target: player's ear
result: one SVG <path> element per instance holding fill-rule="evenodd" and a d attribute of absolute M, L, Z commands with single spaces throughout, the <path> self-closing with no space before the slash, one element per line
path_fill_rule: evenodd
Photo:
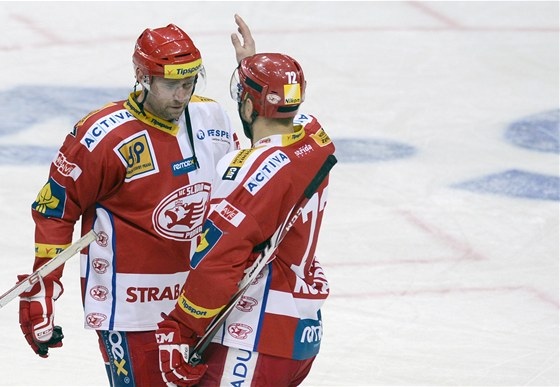
<path fill-rule="evenodd" d="M 142 70 L 138 67 L 136 67 L 135 70 L 135 77 L 137 82 L 140 83 L 142 82 L 143 75 Z"/>
<path fill-rule="evenodd" d="M 251 122 L 252 120 L 252 115 L 254 111 L 254 107 L 251 98 L 246 98 L 242 105 L 242 109 L 243 117 L 246 121 Z"/>

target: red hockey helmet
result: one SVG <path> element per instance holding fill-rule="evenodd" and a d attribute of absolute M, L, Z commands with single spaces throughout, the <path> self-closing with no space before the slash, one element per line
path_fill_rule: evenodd
<path fill-rule="evenodd" d="M 173 79 L 183 79 L 197 75 L 201 70 L 202 66 L 201 54 L 187 34 L 173 23 L 165 27 L 144 30 L 137 40 L 133 56 L 133 62 L 136 68 L 139 68 L 147 75 Z"/>
<path fill-rule="evenodd" d="M 231 93 L 233 98 L 240 102 L 249 95 L 254 104 L 254 108 L 260 116 L 268 118 L 294 118 L 300 105 L 304 101 L 306 84 L 302 68 L 297 61 L 287 55 L 276 53 L 262 53 L 243 59 L 233 75 L 231 83 Z"/>

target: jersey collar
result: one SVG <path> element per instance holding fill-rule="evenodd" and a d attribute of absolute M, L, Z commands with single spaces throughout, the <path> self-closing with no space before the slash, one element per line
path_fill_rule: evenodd
<path fill-rule="evenodd" d="M 169 134 L 176 135 L 179 129 L 178 125 L 166 120 L 159 118 L 145 110 L 141 110 L 136 101 L 136 97 L 141 93 L 141 91 L 130 93 L 128 99 L 124 105 L 125 107 L 134 117 L 148 125 Z"/>
<path fill-rule="evenodd" d="M 297 124 L 294 128 L 294 133 L 273 135 L 263 138 L 256 142 L 252 147 L 271 146 L 281 146 L 283 147 L 288 146 L 300 140 L 304 137 L 305 133 L 303 126 Z"/>

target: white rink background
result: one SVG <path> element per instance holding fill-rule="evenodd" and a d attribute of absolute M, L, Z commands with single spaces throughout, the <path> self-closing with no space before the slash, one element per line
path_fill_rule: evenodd
<path fill-rule="evenodd" d="M 515 386 L 558 386 L 559 272 L 559 197 L 540 199 L 539 186 L 517 186 L 517 180 L 501 180 L 501 191 L 534 190 L 537 199 L 456 188 L 458 184 L 511 169 L 558 177 L 558 152 L 540 152 L 513 145 L 503 137 L 510 124 L 525 117 L 558 109 L 559 2 L 519 2 L 71 2 L 0 2 L 0 145 L 5 153 L 0 165 L 0 283 L 2 292 L 13 284 L 17 274 L 29 272 L 33 259 L 33 228 L 29 207 L 47 178 L 48 162 L 31 162 L 22 151 L 27 146 L 58 148 L 77 118 L 109 101 L 86 103 L 69 117 L 65 108 L 49 102 L 49 96 L 62 88 L 123 89 L 122 99 L 133 86 L 131 57 L 134 41 L 143 29 L 173 22 L 185 29 L 201 49 L 209 79 L 204 95 L 220 100 L 240 130 L 228 87 L 235 60 L 228 34 L 235 31 L 233 16 L 237 11 L 252 28 L 259 52 L 278 51 L 290 54 L 301 62 L 308 80 L 307 100 L 302 110 L 317 115 L 332 138 L 348 140 L 338 148 L 347 155 L 333 170 L 330 194 L 318 255 L 331 282 L 331 296 L 323 309 L 324 335 L 322 348 L 305 386 Z M 45 361 L 32 354 L 19 330 L 17 301 L 0 310 L 0 385 L 83 386 L 108 385 L 94 333 L 83 329 L 79 284 L 78 257 L 67 263 L 63 281 L 67 290 L 57 305 L 56 322 L 64 327 L 65 343 Z M 398 149 L 415 150 L 398 157 Z M 20 119 L 31 124 L 17 127 Z"/>

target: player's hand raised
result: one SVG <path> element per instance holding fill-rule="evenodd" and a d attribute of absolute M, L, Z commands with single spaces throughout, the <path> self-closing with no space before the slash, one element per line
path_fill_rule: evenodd
<path fill-rule="evenodd" d="M 235 21 L 238 26 L 238 31 L 241 35 L 243 42 L 241 42 L 237 34 L 232 32 L 231 36 L 231 40 L 236 52 L 237 63 L 240 63 L 243 58 L 254 55 L 256 52 L 256 46 L 249 28 L 242 18 L 236 14 L 235 17 Z"/>

